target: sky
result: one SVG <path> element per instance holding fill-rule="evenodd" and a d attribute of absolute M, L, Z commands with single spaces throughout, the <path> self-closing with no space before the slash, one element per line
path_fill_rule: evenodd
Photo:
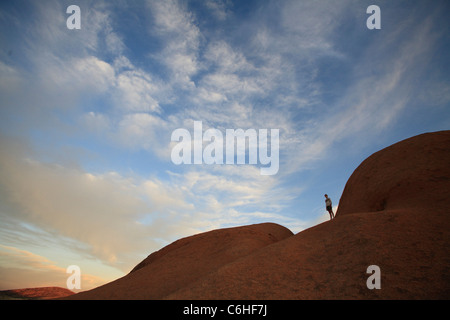
<path fill-rule="evenodd" d="M 265 222 L 279 223 L 295 233 L 328 220 L 323 194 L 329 194 L 336 212 L 346 182 L 358 165 L 371 154 L 394 143 L 422 133 L 450 129 L 450 26 L 448 1 L 281 0 L 235 1 L 231 0 L 157 1 L 43 0 L 39 1 L 3 0 L 0 6 L 0 290 L 44 286 L 66 286 L 68 266 L 75 265 L 81 269 L 81 290 L 87 290 L 123 276 L 149 254 L 180 238 L 215 229 Z M 279 129 L 279 171 L 271 175 L 261 175 L 262 161 L 255 164 L 175 164 L 170 156 L 177 142 L 170 139 L 174 130 L 181 128 L 194 133 L 194 121 L 201 121 L 204 130 L 215 129 L 225 134 L 227 129 Z M 380 29 L 369 29 L 366 24 L 372 13 L 365 12 L 371 4 L 380 7 Z M 73 13 L 66 10 L 71 4 L 80 7 L 80 29 L 67 28 Z"/>

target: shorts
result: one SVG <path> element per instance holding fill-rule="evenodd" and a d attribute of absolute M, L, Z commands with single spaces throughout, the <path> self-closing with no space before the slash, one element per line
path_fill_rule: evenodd
<path fill-rule="evenodd" d="M 332 206 L 326 206 L 326 210 L 329 212 L 332 211 Z"/>

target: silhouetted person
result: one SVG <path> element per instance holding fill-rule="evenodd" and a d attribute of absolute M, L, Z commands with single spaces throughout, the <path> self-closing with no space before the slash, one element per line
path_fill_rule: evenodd
<path fill-rule="evenodd" d="M 334 218 L 334 214 L 332 208 L 332 202 L 330 198 L 329 198 L 327 194 L 323 195 L 325 196 L 326 210 L 329 212 L 330 216 L 330 220 Z"/>

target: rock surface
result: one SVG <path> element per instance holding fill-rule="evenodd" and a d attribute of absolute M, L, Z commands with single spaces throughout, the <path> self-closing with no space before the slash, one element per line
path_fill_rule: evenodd
<path fill-rule="evenodd" d="M 0 291 L 0 300 L 40 300 L 60 298 L 66 297 L 74 294 L 75 293 L 65 288 L 57 287 L 39 287 L 35 288 L 28 288 L 20 289 L 6 290 Z"/>

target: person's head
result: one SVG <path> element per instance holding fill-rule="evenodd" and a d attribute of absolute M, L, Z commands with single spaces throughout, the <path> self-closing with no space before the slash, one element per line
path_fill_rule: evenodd
<path fill-rule="evenodd" d="M 327 198 L 328 198 L 328 195 L 327 194 L 323 195 Z"/>

